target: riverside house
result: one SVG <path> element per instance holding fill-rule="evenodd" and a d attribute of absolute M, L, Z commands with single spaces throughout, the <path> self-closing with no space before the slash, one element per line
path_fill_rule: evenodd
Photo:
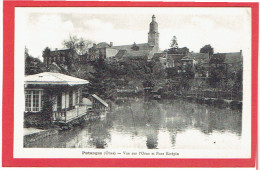
<path fill-rule="evenodd" d="M 89 81 L 66 75 L 59 73 L 48 72 L 44 72 L 38 74 L 26 76 L 24 81 L 25 91 L 25 117 L 39 115 L 39 117 L 48 116 L 49 114 L 49 120 L 55 123 L 68 123 L 87 114 L 87 110 L 89 106 L 82 104 L 82 89 L 85 85 L 89 84 Z"/>

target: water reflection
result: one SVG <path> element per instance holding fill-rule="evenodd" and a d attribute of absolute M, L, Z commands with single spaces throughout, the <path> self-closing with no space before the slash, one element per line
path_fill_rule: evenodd
<path fill-rule="evenodd" d="M 162 100 L 160 101 L 137 98 L 133 99 L 128 99 L 123 102 L 118 101 L 113 106 L 113 111 L 107 115 L 106 119 L 89 121 L 68 131 L 63 131 L 56 135 L 48 137 L 30 144 L 29 147 L 43 147 L 66 148 L 71 148 L 75 147 L 80 148 L 125 148 L 129 149 L 134 148 L 148 149 L 177 148 L 194 147 L 193 143 L 202 144 L 194 149 L 201 149 L 206 148 L 208 149 L 232 147 L 234 148 L 239 147 L 242 128 L 242 116 L 241 111 L 236 110 L 232 110 L 228 108 L 220 108 L 179 100 Z"/>

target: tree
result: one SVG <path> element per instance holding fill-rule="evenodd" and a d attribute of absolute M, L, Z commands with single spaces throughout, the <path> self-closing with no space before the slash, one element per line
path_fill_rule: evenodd
<path fill-rule="evenodd" d="M 210 75 L 209 84 L 214 88 L 220 87 L 219 86 L 219 85 L 222 79 L 223 81 L 226 76 L 226 70 L 224 66 L 225 65 L 221 65 L 216 67 L 213 65 L 212 66 L 210 69 Z"/>
<path fill-rule="evenodd" d="M 185 47 L 181 47 L 183 48 L 179 48 L 178 51 L 179 54 L 188 54 L 189 52 L 189 48 Z"/>
<path fill-rule="evenodd" d="M 47 95 L 46 94 L 42 96 L 43 101 L 43 105 L 42 112 L 44 114 L 41 114 L 43 122 L 44 121 L 48 121 L 50 123 L 52 122 L 52 118 L 53 108 L 54 101 L 49 99 Z M 51 89 L 51 93 L 55 93 L 52 91 Z M 48 90 L 49 92 L 49 89 Z"/>
<path fill-rule="evenodd" d="M 29 54 L 29 51 L 26 47 L 25 49 L 24 55 L 25 57 L 25 75 L 29 75 L 36 74 L 42 72 L 42 69 L 43 65 L 41 61 L 39 60 L 41 59 L 35 58 Z"/>
<path fill-rule="evenodd" d="M 179 49 L 174 48 L 170 48 L 170 49 L 164 51 L 167 52 L 169 54 L 188 54 L 189 53 L 189 49 L 186 47 L 182 47 L 184 48 L 177 48 Z"/>
<path fill-rule="evenodd" d="M 173 37 L 170 44 L 170 48 L 164 51 L 167 52 L 169 54 L 188 54 L 189 52 L 189 48 L 185 47 L 180 48 L 178 47 L 177 38 L 178 37 L 174 36 Z"/>
<path fill-rule="evenodd" d="M 170 46 L 171 48 L 175 48 L 178 49 L 177 37 L 175 36 L 173 36 L 172 40 L 171 38 L 171 42 Z"/>
<path fill-rule="evenodd" d="M 25 61 L 29 56 L 29 52 L 27 51 L 29 51 L 27 47 L 25 47 L 25 54 L 24 52 Z"/>
<path fill-rule="evenodd" d="M 77 54 L 82 55 L 86 54 L 88 50 L 89 49 L 91 44 L 92 44 L 91 41 L 83 39 L 82 37 L 80 38 L 79 38 L 76 36 L 71 36 L 70 34 L 69 39 L 63 41 L 63 46 L 66 48 L 71 49 L 71 50 L 76 52 Z"/>
<path fill-rule="evenodd" d="M 131 48 L 132 50 L 137 51 L 139 50 L 139 48 L 136 44 L 135 41 L 133 45 Z"/>
<path fill-rule="evenodd" d="M 43 58 L 45 59 L 43 60 L 47 60 L 45 61 L 43 61 L 47 63 L 51 61 L 47 61 L 48 59 L 50 59 L 50 55 L 51 51 L 49 47 L 47 47 L 43 50 L 42 55 Z"/>
<path fill-rule="evenodd" d="M 89 48 L 92 43 L 88 40 L 83 39 L 82 37 L 80 38 L 79 38 L 76 36 L 74 36 L 70 35 L 68 39 L 63 41 L 63 44 L 64 48 L 67 48 L 71 50 L 70 55 L 70 56 L 67 60 L 68 64 L 69 62 L 69 67 L 73 69 L 75 73 L 73 73 L 79 76 L 80 74 L 80 66 L 79 68 L 80 62 L 80 56 L 78 55 L 86 55 Z"/>
<path fill-rule="evenodd" d="M 209 44 L 204 46 L 200 49 L 200 53 L 209 53 L 210 56 L 213 55 L 214 51 L 214 48 L 210 46 L 212 45 Z"/>
<path fill-rule="evenodd" d="M 94 94 L 94 93 L 102 97 L 108 97 L 107 90 L 107 89 L 111 83 L 111 81 L 106 81 L 110 76 L 107 68 L 105 63 L 103 59 L 99 59 L 95 61 L 94 61 L 93 65 L 95 71 L 89 74 L 91 75 L 88 77 L 89 82 L 90 80 L 90 85 L 88 86 L 88 90 L 90 94 Z"/>
<path fill-rule="evenodd" d="M 78 45 L 78 49 L 76 50 L 78 54 L 83 55 L 87 53 L 88 49 L 89 49 L 91 44 L 92 44 L 89 40 L 85 40 L 81 37 L 79 40 Z"/>

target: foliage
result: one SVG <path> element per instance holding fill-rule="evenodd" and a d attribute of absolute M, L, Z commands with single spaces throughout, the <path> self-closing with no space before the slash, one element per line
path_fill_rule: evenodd
<path fill-rule="evenodd" d="M 24 55 L 25 59 L 30 56 L 29 53 L 29 51 L 27 47 L 25 47 L 25 50 Z"/>
<path fill-rule="evenodd" d="M 165 70 L 160 62 L 156 62 L 153 67 L 153 75 L 155 79 L 161 79 L 165 78 L 166 74 Z"/>
<path fill-rule="evenodd" d="M 187 64 L 187 65 L 184 66 L 184 64 L 181 68 L 182 71 L 181 76 L 182 77 L 183 77 L 187 79 L 193 79 L 194 77 L 194 70 L 192 65 L 191 64 Z"/>
<path fill-rule="evenodd" d="M 50 56 L 51 51 L 49 47 L 46 47 L 43 52 L 42 57 L 43 55 L 43 59 L 46 55 L 46 57 Z"/>
<path fill-rule="evenodd" d="M 210 60 L 210 64 L 220 64 L 224 63 L 225 59 L 225 55 L 219 54 L 213 54 L 215 55 L 211 56 Z"/>
<path fill-rule="evenodd" d="M 36 58 L 32 57 L 29 53 L 29 51 L 26 47 L 25 50 L 25 54 L 24 52 L 25 60 L 25 75 L 29 75 L 36 74 L 42 72 L 43 64 L 38 58 Z"/>
<path fill-rule="evenodd" d="M 93 64 L 94 68 L 95 71 L 91 73 L 90 78 L 89 76 L 90 85 L 88 86 L 88 90 L 90 94 L 96 94 L 102 96 L 107 97 L 106 94 L 106 88 L 107 82 L 106 80 L 108 72 L 106 70 L 106 66 L 104 60 L 100 58 L 101 59 L 96 60 Z"/>
<path fill-rule="evenodd" d="M 50 101 L 47 95 L 44 95 L 43 98 L 43 106 L 42 110 L 43 114 L 42 115 L 44 120 L 47 121 L 52 122 L 52 118 L 53 106 L 53 102 L 51 99 Z"/>
<path fill-rule="evenodd" d="M 137 51 L 139 50 L 139 48 L 136 44 L 135 42 L 131 48 L 132 50 Z"/>
<path fill-rule="evenodd" d="M 177 38 L 178 37 L 174 36 L 173 37 L 171 40 L 171 42 L 170 47 L 173 48 L 178 48 Z"/>
<path fill-rule="evenodd" d="M 209 44 L 204 46 L 200 49 L 200 53 L 209 53 L 210 56 L 214 54 L 214 48 L 210 46 L 212 45 Z"/>
<path fill-rule="evenodd" d="M 171 48 L 164 51 L 167 52 L 169 54 L 188 54 L 189 53 L 189 49 L 186 47 L 182 47 L 184 48 Z"/>
<path fill-rule="evenodd" d="M 74 36 L 70 35 L 68 39 L 63 41 L 63 46 L 66 48 L 70 49 L 80 55 L 85 55 L 90 47 L 92 43 L 90 42 L 92 41 L 86 40 L 85 39 L 81 37 L 79 38 L 76 36 Z"/>
<path fill-rule="evenodd" d="M 175 36 L 173 36 L 172 40 L 171 38 L 170 48 L 163 51 L 166 52 L 169 54 L 187 54 L 189 53 L 189 49 L 186 47 L 179 48 L 178 46 L 177 37 Z"/>
<path fill-rule="evenodd" d="M 210 86 L 214 87 L 212 88 L 217 88 L 221 81 L 222 80 L 226 78 L 226 70 L 224 65 L 214 66 L 212 64 L 212 67 L 210 67 L 210 77 L 209 82 Z"/>

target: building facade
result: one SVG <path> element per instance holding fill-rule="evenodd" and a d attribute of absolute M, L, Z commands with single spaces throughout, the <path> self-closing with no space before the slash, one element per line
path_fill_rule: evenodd
<path fill-rule="evenodd" d="M 51 111 L 51 119 L 55 122 L 59 122 L 66 123 L 82 115 L 86 114 L 87 110 L 86 106 L 82 104 L 82 87 L 90 82 L 86 80 L 81 79 L 59 73 L 44 72 L 38 74 L 26 76 L 24 84 L 25 86 L 25 113 L 48 114 L 46 110 Z"/>
<path fill-rule="evenodd" d="M 117 57 L 118 58 L 126 57 L 132 59 L 150 59 L 153 57 L 154 53 L 159 52 L 159 40 L 158 23 L 156 22 L 156 18 L 154 14 L 152 17 L 152 21 L 149 26 L 148 41 L 147 43 L 133 43 L 128 45 L 124 45 L 114 46 L 112 41 L 110 44 L 109 44 L 105 42 L 97 43 L 99 44 L 94 44 L 92 48 L 89 49 L 89 58 L 90 60 L 94 60 L 99 58 L 106 59 Z"/>

